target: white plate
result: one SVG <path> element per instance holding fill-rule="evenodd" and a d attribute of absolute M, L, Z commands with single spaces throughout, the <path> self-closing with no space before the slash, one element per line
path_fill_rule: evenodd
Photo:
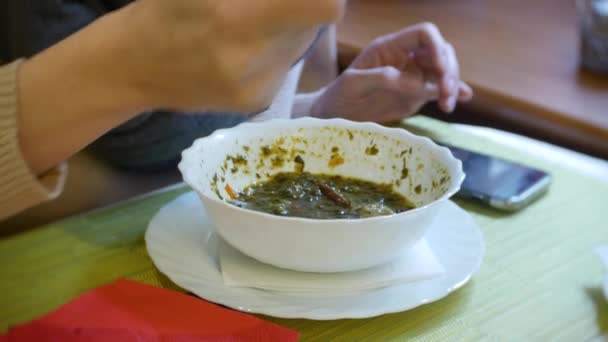
<path fill-rule="evenodd" d="M 608 245 L 604 246 L 601 246 L 596 248 L 595 252 L 598 257 L 599 257 L 601 262 L 604 266 L 607 271 L 608 269 Z M 608 275 L 607 273 L 604 277 L 602 286 L 604 295 L 607 301 L 608 299 Z"/>
<path fill-rule="evenodd" d="M 426 237 L 429 244 L 446 270 L 445 274 L 436 278 L 341 296 L 328 296 L 322 293 L 306 295 L 267 291 L 255 289 L 226 287 L 223 282 L 218 260 L 218 246 L 221 242 L 206 219 L 203 207 L 195 193 L 191 192 L 181 196 L 162 208 L 150 222 L 145 238 L 149 254 L 158 269 L 183 288 L 207 300 L 242 311 L 288 318 L 301 318 L 321 320 L 370 317 L 407 310 L 438 300 L 464 285 L 479 268 L 484 251 L 484 245 L 481 233 L 470 215 L 450 201 L 444 205 Z"/>

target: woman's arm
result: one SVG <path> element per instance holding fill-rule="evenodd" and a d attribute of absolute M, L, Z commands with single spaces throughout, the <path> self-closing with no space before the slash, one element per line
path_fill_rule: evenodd
<path fill-rule="evenodd" d="M 278 0 L 267 0 L 254 6 L 243 0 L 233 0 L 231 6 L 221 6 L 212 1 L 183 0 L 168 2 L 161 0 L 143 0 L 107 15 L 58 44 L 23 63 L 18 74 L 19 112 L 18 116 L 19 138 L 24 157 L 37 175 L 65 159 L 111 128 L 148 108 L 256 110 L 268 106 L 291 64 L 307 47 L 314 37 L 319 23 L 334 20 L 341 14 L 343 1 L 292 1 L 288 5 Z M 275 7 L 289 12 L 273 13 Z M 250 23 L 244 31 L 242 20 Z M 292 15 L 293 22 L 287 20 Z"/>
<path fill-rule="evenodd" d="M 33 174 L 23 158 L 17 137 L 17 100 L 16 73 L 19 61 L 11 64 L 0 67 L 0 202 L 0 218 L 9 216 L 36 203 L 56 197 L 60 192 L 66 177 L 65 166 L 61 166 L 43 175 L 39 178 Z"/>
<path fill-rule="evenodd" d="M 8 147 L 13 153 L 0 166 L 0 173 L 6 174 L 6 165 L 16 162 L 29 168 L 29 178 L 43 175 L 105 132 L 140 112 L 152 108 L 167 108 L 179 110 L 229 110 L 252 112 L 268 106 L 294 60 L 306 50 L 315 36 L 319 26 L 338 20 L 343 10 L 345 0 L 262 0 L 252 3 L 248 0 L 229 0 L 219 3 L 214 0 L 140 0 L 105 16 L 61 42 L 21 64 L 12 83 L 11 93 L 3 99 L 12 103 L 4 114 L 12 123 L 1 130 L 0 150 Z M 31 201 L 9 207 L 6 202 L 25 190 L 23 185 L 12 188 L 16 194 L 0 194 L 0 219 L 35 203 Z M 45 188 L 38 187 L 38 201 L 43 200 Z M 16 64 L 12 64 L 7 72 L 14 77 Z M 10 181 L 5 179 L 0 188 L 1 193 Z"/>
<path fill-rule="evenodd" d="M 95 23 L 20 65 L 17 76 L 18 94 L 18 112 L 17 121 L 19 142 L 23 156 L 35 174 L 41 174 L 71 156 L 92 141 L 113 127 L 127 120 L 146 108 L 144 95 L 123 79 L 127 75 L 117 72 L 117 66 L 120 62 L 119 56 L 125 52 L 121 45 L 127 36 L 119 14 L 111 14 L 100 19 Z"/>

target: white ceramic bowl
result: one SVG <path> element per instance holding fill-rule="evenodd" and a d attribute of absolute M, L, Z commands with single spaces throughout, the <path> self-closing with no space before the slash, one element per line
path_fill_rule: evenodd
<path fill-rule="evenodd" d="M 192 146 L 183 152 L 179 167 L 184 179 L 199 195 L 215 228 L 222 238 L 248 256 L 278 267 L 307 272 L 338 272 L 358 270 L 382 264 L 396 257 L 402 250 L 415 244 L 426 232 L 441 205 L 459 190 L 464 177 L 460 161 L 453 157 L 448 149 L 437 145 L 427 138 L 416 136 L 402 129 L 385 127 L 371 123 L 360 123 L 339 119 L 325 120 L 309 118 L 291 120 L 280 119 L 257 123 L 245 123 L 233 128 L 218 130 L 210 136 L 196 140 Z M 393 215 L 358 219 L 339 219 L 321 220 L 278 216 L 240 208 L 228 203 L 227 185 L 236 192 L 253 183 L 264 180 L 276 173 L 295 170 L 294 158 L 299 155 L 305 162 L 305 171 L 354 177 L 376 182 L 394 184 L 394 189 L 416 204 L 416 209 Z"/>

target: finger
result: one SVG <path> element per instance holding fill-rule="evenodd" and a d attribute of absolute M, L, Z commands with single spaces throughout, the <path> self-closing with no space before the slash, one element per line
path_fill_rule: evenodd
<path fill-rule="evenodd" d="M 447 112 L 451 112 L 452 107 L 449 99 L 457 88 L 450 77 L 446 77 L 450 71 L 450 62 L 449 49 L 446 48 L 446 43 L 441 34 L 435 25 L 428 23 L 419 25 L 418 36 L 419 43 L 418 50 L 426 50 L 428 54 L 428 61 L 430 61 L 430 68 L 436 75 L 439 81 L 439 87 L 440 97 L 439 102 L 441 109 Z"/>
<path fill-rule="evenodd" d="M 409 81 L 409 85 L 402 86 L 401 92 L 402 100 L 402 106 L 388 113 L 383 113 L 381 120 L 382 122 L 398 120 L 416 114 L 419 109 L 426 103 L 430 101 L 437 100 L 439 97 L 439 87 L 436 83 L 430 82 L 423 82 L 421 83 L 413 81 Z"/>
<path fill-rule="evenodd" d="M 425 100 L 426 101 L 433 101 L 439 99 L 440 95 L 440 88 L 435 82 L 431 82 L 427 81 L 423 82 L 421 86 L 419 86 L 418 93 L 420 98 Z"/>
<path fill-rule="evenodd" d="M 433 61 L 431 59 L 430 53 L 425 49 L 419 49 L 413 52 L 413 59 L 417 65 L 421 67 L 430 71 L 435 72 Z"/>
<path fill-rule="evenodd" d="M 391 41 L 398 45 L 397 46 L 406 51 L 414 51 L 423 50 L 427 51 L 430 65 L 439 75 L 443 75 L 446 71 L 448 67 L 448 63 L 444 47 L 445 41 L 437 27 L 431 23 L 422 23 L 404 29 L 391 36 Z"/>
<path fill-rule="evenodd" d="M 440 104 L 441 108 L 446 112 L 452 112 L 454 111 L 459 94 L 460 78 L 459 66 L 454 49 L 450 43 L 446 43 L 444 47 L 448 63 L 448 67 L 445 73 L 442 77 L 441 83 L 444 88 L 441 95 Z"/>
<path fill-rule="evenodd" d="M 459 102 L 467 102 L 471 100 L 474 94 L 474 92 L 472 88 L 467 84 L 461 81 L 460 83 L 459 90 L 459 94 L 458 98 Z"/>
<path fill-rule="evenodd" d="M 358 91 L 380 90 L 394 93 L 401 98 L 402 106 L 389 113 L 382 113 L 381 117 L 375 118 L 383 121 L 403 118 L 415 113 L 424 103 L 438 99 L 440 91 L 437 83 L 430 81 L 424 81 L 423 76 L 421 71 L 402 71 L 395 67 L 391 66 L 369 69 L 353 69 L 347 70 L 351 77 L 354 76 L 352 82 L 362 88 Z"/>
<path fill-rule="evenodd" d="M 401 71 L 395 67 L 391 66 L 386 66 L 370 69 L 350 69 L 348 72 L 356 78 L 352 81 L 363 90 L 376 89 L 399 90 L 401 86 Z"/>
<path fill-rule="evenodd" d="M 460 73 L 458 62 L 452 46 L 450 44 L 450 52 L 445 54 L 449 59 L 450 68 L 447 74 L 455 75 L 457 79 L 454 83 L 459 86 L 458 91 L 458 100 L 466 101 L 472 96 L 473 91 L 469 86 L 459 81 Z M 429 52 L 424 48 L 414 52 L 414 60 L 418 66 L 422 67 L 425 70 L 433 72 L 434 68 L 431 60 Z M 449 111 L 447 100 L 443 104 L 439 103 L 443 111 Z M 448 91 L 452 92 L 452 86 Z M 450 81 L 446 82 L 450 84 Z"/>
<path fill-rule="evenodd" d="M 403 110 L 397 111 L 392 111 L 387 113 L 383 113 L 376 121 L 381 124 L 384 124 L 397 123 L 404 119 L 412 116 L 416 114 L 416 113 L 411 110 L 407 109 Z"/>
<path fill-rule="evenodd" d="M 447 41 L 445 47 L 446 51 L 446 55 L 448 62 L 448 69 L 447 73 L 448 73 L 457 79 L 460 80 L 460 68 L 458 60 L 453 45 L 448 42 Z"/>
<path fill-rule="evenodd" d="M 399 86 L 397 90 L 404 98 L 408 98 L 418 102 L 422 101 L 426 102 L 439 99 L 440 93 L 440 88 L 436 81 L 431 79 L 426 79 L 422 70 L 418 68 L 410 68 L 401 72 Z"/>
<path fill-rule="evenodd" d="M 365 90 L 374 89 L 379 89 L 396 92 L 405 98 L 415 99 L 417 101 L 431 101 L 439 99 L 440 95 L 440 88 L 436 82 L 428 81 L 424 81 L 422 77 L 414 72 L 403 72 L 396 68 L 391 66 L 369 69 L 352 69 L 348 72 L 357 78 L 352 80 Z"/>

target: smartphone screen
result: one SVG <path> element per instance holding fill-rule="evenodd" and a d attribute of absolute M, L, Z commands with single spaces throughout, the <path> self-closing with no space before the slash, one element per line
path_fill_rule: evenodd
<path fill-rule="evenodd" d="M 461 191 L 460 195 L 467 197 L 472 197 L 484 200 L 510 201 L 514 198 L 518 198 L 527 193 L 542 181 L 546 180 L 549 176 L 546 172 L 518 164 L 494 157 L 481 154 L 450 146 L 446 146 L 451 150 L 454 156 L 462 161 L 464 170 L 466 177 L 461 187 Z"/>

